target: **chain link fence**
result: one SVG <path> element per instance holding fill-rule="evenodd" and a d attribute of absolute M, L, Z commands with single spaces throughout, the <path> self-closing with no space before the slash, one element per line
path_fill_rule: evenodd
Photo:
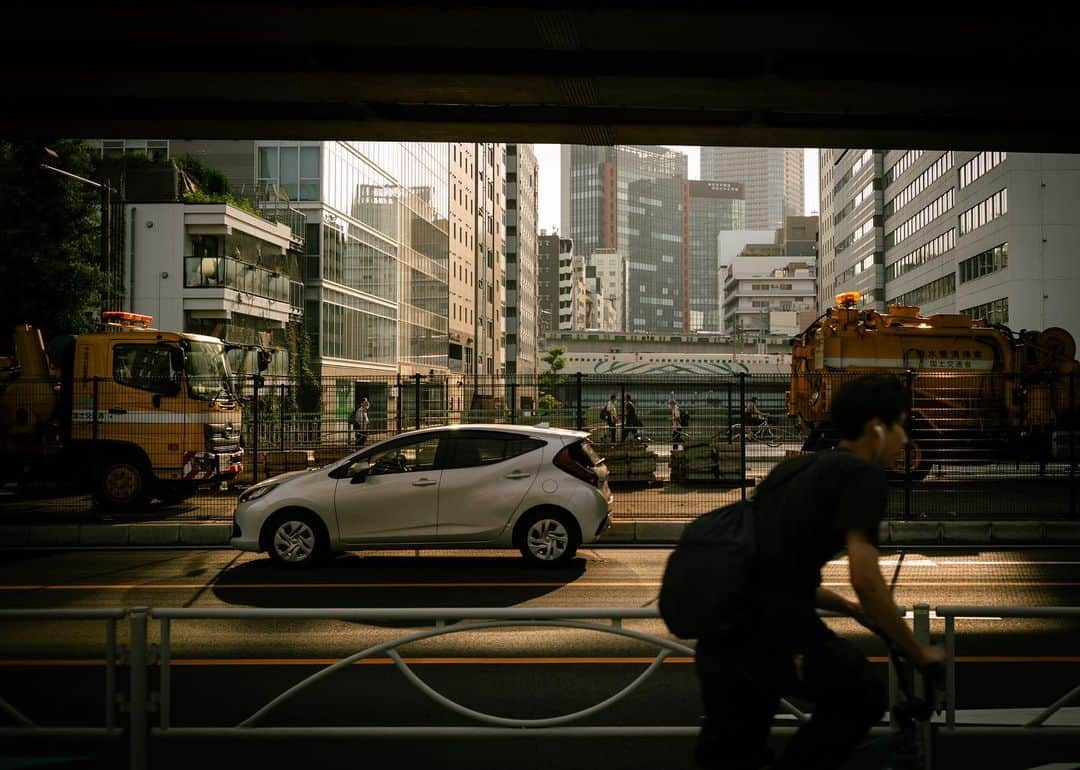
<path fill-rule="evenodd" d="M 700 376 L 677 373 L 662 376 L 616 375 L 435 376 L 291 379 L 248 375 L 234 380 L 147 387 L 127 372 L 112 378 L 62 384 L 14 380 L 3 395 L 5 495 L 0 501 L 0 520 L 59 520 L 65 517 L 194 520 L 228 520 L 239 492 L 256 481 L 282 473 L 316 467 L 347 457 L 362 447 L 411 430 L 458 424 L 542 425 L 586 431 L 609 468 L 616 521 L 684 521 L 746 495 L 786 456 L 835 444 L 825 420 L 828 400 L 847 377 L 841 374 Z M 909 446 L 893 474 L 888 514 L 892 518 L 979 519 L 1075 518 L 1077 514 L 1077 427 L 1072 421 L 1077 395 L 1006 375 L 910 372 L 901 376 L 909 392 Z M 129 494 L 136 485 L 138 504 L 102 506 L 107 496 Z M 362 430 L 353 423 L 354 412 L 366 398 L 367 420 Z"/>

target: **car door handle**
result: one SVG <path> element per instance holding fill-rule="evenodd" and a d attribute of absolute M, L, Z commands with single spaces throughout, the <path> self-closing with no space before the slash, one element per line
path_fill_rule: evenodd
<path fill-rule="evenodd" d="M 421 478 L 414 482 L 413 481 L 413 486 L 423 487 L 424 486 L 430 486 L 439 483 L 435 480 L 425 478 Z"/>
<path fill-rule="evenodd" d="M 505 478 L 515 480 L 527 478 L 531 477 L 532 474 L 520 471 L 513 471 L 505 476 Z"/>

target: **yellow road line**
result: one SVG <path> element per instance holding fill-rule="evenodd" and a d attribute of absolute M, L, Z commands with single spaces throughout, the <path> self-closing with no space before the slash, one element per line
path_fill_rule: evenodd
<path fill-rule="evenodd" d="M 253 590 L 310 589 L 374 589 L 405 588 L 651 588 L 657 588 L 661 585 L 658 581 L 571 581 L 499 582 L 407 582 L 385 583 L 376 582 L 356 583 L 161 583 L 141 584 L 50 584 L 0 585 L 0 591 L 70 591 L 157 590 L 238 589 Z M 1012 587 L 1080 587 L 1080 581 L 997 581 L 989 579 L 965 581 L 900 581 L 897 587 L 941 587 L 945 586 Z M 849 585 L 848 581 L 822 582 L 825 587 L 843 587 Z"/>
<path fill-rule="evenodd" d="M 643 656 L 626 657 L 494 657 L 488 658 L 432 657 L 402 658 L 409 665 L 612 665 L 651 664 L 655 658 Z M 342 658 L 181 658 L 172 660 L 171 664 L 178 667 L 309 666 L 324 666 L 339 662 Z M 957 656 L 957 663 L 992 664 L 1080 664 L 1080 656 Z M 37 667 L 92 667 L 105 665 L 103 659 L 0 659 L 0 668 Z M 371 658 L 358 661 L 352 665 L 394 665 L 390 658 Z M 682 656 L 665 658 L 665 663 L 680 664 L 692 664 L 694 658 Z M 867 659 L 873 663 L 883 664 L 889 662 L 886 656 L 871 656 Z"/>

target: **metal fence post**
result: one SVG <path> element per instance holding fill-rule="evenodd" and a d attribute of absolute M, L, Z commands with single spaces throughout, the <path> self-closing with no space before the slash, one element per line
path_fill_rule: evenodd
<path fill-rule="evenodd" d="M 956 650 L 955 627 L 955 616 L 950 614 L 945 617 L 945 656 L 946 678 L 946 726 L 950 729 L 955 729 L 956 695 Z"/>
<path fill-rule="evenodd" d="M 396 376 L 396 388 L 397 392 L 396 405 L 396 433 L 402 433 L 402 426 L 403 394 L 403 390 L 400 372 Z"/>
<path fill-rule="evenodd" d="M 283 453 L 285 449 L 286 434 L 285 419 L 285 408 L 287 395 L 287 385 L 283 382 L 280 387 L 280 435 L 279 437 L 280 449 Z"/>
<path fill-rule="evenodd" d="M 743 427 L 740 431 L 740 499 L 746 501 L 747 458 L 746 445 L 746 431 L 747 427 L 745 423 L 746 417 L 746 372 L 740 372 L 737 374 L 739 386 L 739 403 L 740 423 Z"/>
<path fill-rule="evenodd" d="M 129 704 L 129 767 L 133 770 L 143 770 L 147 767 L 148 707 L 148 679 L 147 630 L 149 609 L 145 607 L 133 607 L 129 614 L 130 649 L 129 665 L 130 679 Z"/>
<path fill-rule="evenodd" d="M 620 385 L 620 399 L 618 407 L 619 420 L 619 424 L 621 432 L 616 438 L 620 442 L 624 440 L 626 435 L 625 418 L 626 384 L 623 381 Z"/>
<path fill-rule="evenodd" d="M 516 389 L 517 389 L 516 376 L 512 376 L 509 383 L 510 399 L 510 425 L 516 425 Z"/>
<path fill-rule="evenodd" d="M 932 767 L 932 727 L 930 721 L 921 721 L 916 723 L 916 743 L 918 755 L 919 767 L 928 770 Z M 926 645 L 930 644 L 930 610 L 929 605 L 922 603 L 914 605 L 913 612 L 913 632 L 916 638 L 921 644 Z M 928 694 L 925 689 L 925 680 L 920 676 L 914 676 L 914 697 L 919 698 L 925 698 Z"/>
<path fill-rule="evenodd" d="M 93 402 L 92 425 L 92 440 L 96 442 L 99 436 L 99 378 L 95 375 L 92 379 L 92 398 Z"/>
<path fill-rule="evenodd" d="M 260 386 L 262 383 L 262 377 L 257 374 L 252 376 L 252 388 L 253 396 L 252 400 L 253 408 L 252 426 L 253 436 L 252 440 L 253 466 L 253 482 L 257 483 L 259 479 L 259 442 L 260 420 Z"/>
<path fill-rule="evenodd" d="M 727 409 L 727 440 L 730 445 L 732 438 L 732 427 L 734 422 L 733 417 L 733 385 L 730 381 L 726 383 Z"/>
<path fill-rule="evenodd" d="M 414 377 L 415 394 L 414 395 L 415 417 L 415 430 L 421 430 L 421 376 L 418 372 Z"/>
<path fill-rule="evenodd" d="M 910 520 L 912 516 L 912 469 L 911 465 L 912 457 L 912 447 L 910 440 L 905 446 L 905 501 L 904 516 L 905 520 Z M 914 428 L 914 389 L 915 371 L 909 368 L 906 373 L 908 396 L 908 425 Z M 922 450 L 925 451 L 925 445 Z"/>
<path fill-rule="evenodd" d="M 1069 508 L 1068 515 L 1070 519 L 1077 519 L 1077 487 L 1076 436 L 1076 427 L 1077 429 L 1075 395 L 1076 389 L 1075 372 L 1070 372 L 1069 379 L 1069 411 L 1070 415 L 1069 444 L 1070 467 L 1069 472 Z"/>
<path fill-rule="evenodd" d="M 583 385 L 583 373 L 579 371 L 575 374 L 576 384 L 576 428 L 580 431 L 584 429 L 584 419 L 582 399 Z"/>

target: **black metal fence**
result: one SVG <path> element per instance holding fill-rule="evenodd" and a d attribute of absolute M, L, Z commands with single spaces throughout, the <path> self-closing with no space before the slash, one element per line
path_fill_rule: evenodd
<path fill-rule="evenodd" d="M 57 385 L 13 380 L 4 388 L 2 413 L 7 496 L 0 503 L 0 519 L 99 516 L 102 485 L 100 462 L 109 448 L 126 441 L 141 445 L 160 480 L 144 490 L 143 501 L 113 516 L 199 520 L 227 520 L 240 490 L 269 476 L 331 463 L 371 444 L 406 431 L 441 425 L 486 423 L 552 426 L 586 431 L 607 463 L 615 496 L 615 520 L 683 521 L 746 495 L 786 456 L 833 442 L 828 431 L 812 433 L 789 412 L 790 401 L 804 417 L 824 417 L 823 407 L 845 377 L 766 375 L 543 375 L 514 377 L 433 376 L 293 379 L 247 376 L 229 385 L 216 379 L 157 387 L 118 372 L 117 378 Z M 888 515 L 895 518 L 976 519 L 1076 518 L 1078 484 L 1074 388 L 1020 381 L 1005 375 L 910 372 L 902 378 L 908 387 L 911 443 L 893 476 Z M 208 458 L 211 446 L 227 451 L 233 442 L 244 449 L 241 469 Z M 367 399 L 367 429 L 361 432 L 350 421 L 361 400 Z M 76 460 L 65 449 L 80 441 L 91 450 Z M 122 491 L 134 480 L 117 471 L 110 481 Z M 615 419 L 610 425 L 605 406 L 613 399 Z M 670 401 L 674 401 L 684 418 L 674 421 Z"/>

